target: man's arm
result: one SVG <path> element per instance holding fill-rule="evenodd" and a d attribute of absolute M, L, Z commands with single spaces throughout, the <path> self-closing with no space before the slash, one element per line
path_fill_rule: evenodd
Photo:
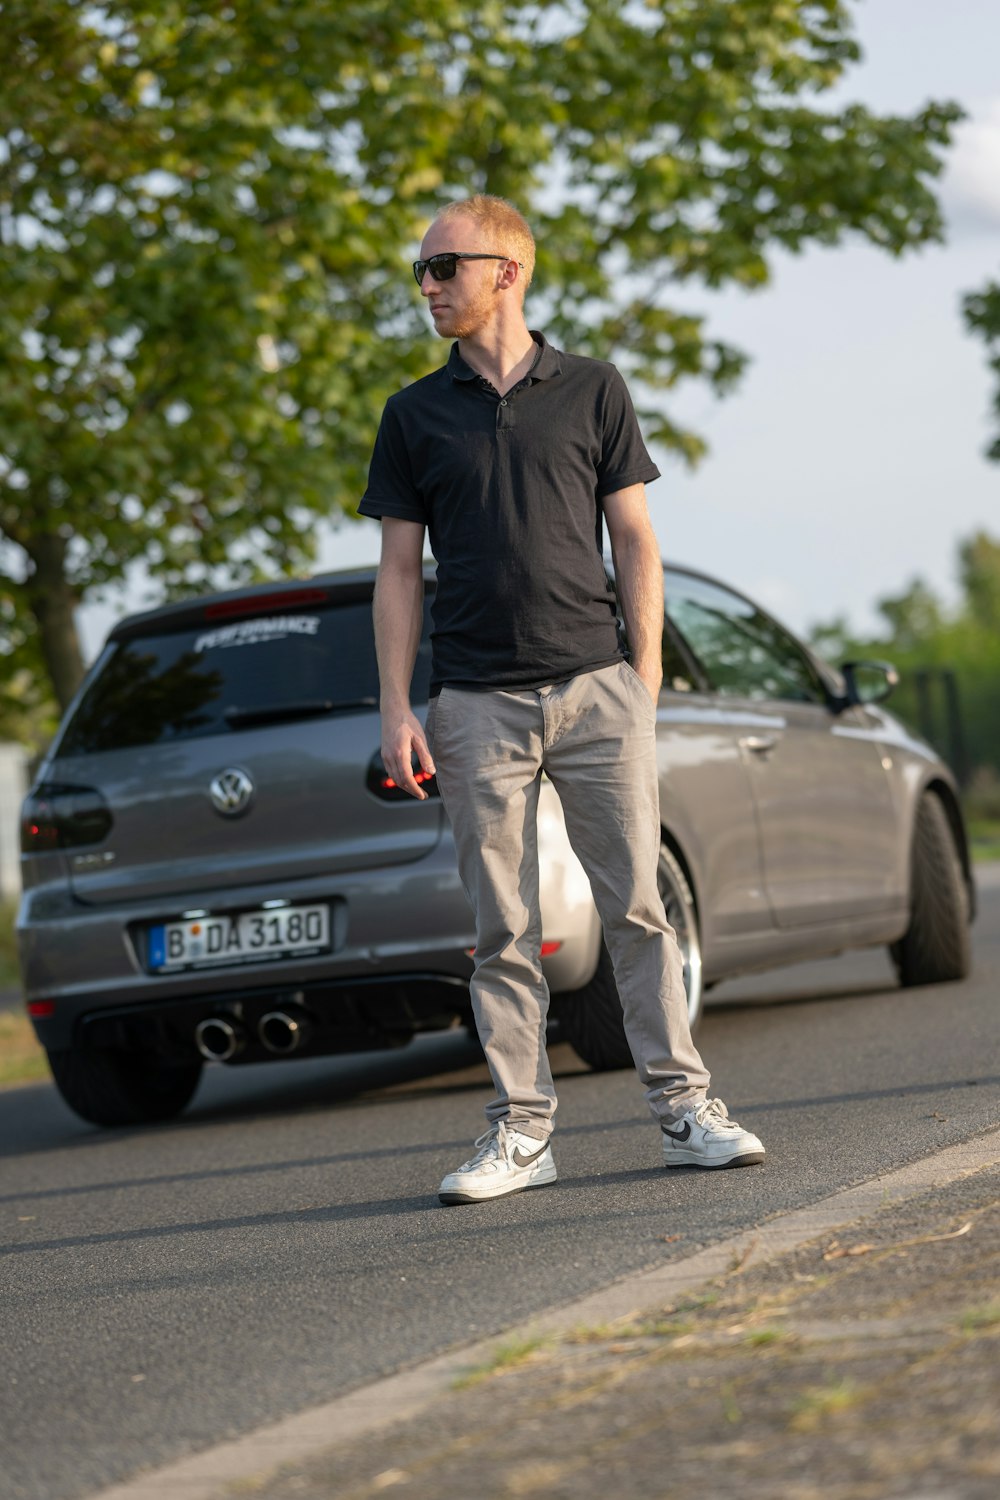
<path fill-rule="evenodd" d="M 632 653 L 632 665 L 647 687 L 655 704 L 662 680 L 662 641 L 664 614 L 663 572 L 658 543 L 649 517 L 644 485 L 640 483 L 603 496 L 601 502 L 606 520 L 614 559 L 617 591 Z"/>
<path fill-rule="evenodd" d="M 386 517 L 381 522 L 381 555 L 373 602 L 375 639 L 380 681 L 380 707 L 382 723 L 381 755 L 387 772 L 399 786 L 420 801 L 428 796 L 415 781 L 411 765 L 411 753 L 416 751 L 422 770 L 432 775 L 435 769 L 423 728 L 410 706 L 410 684 L 421 635 L 423 614 L 423 524 Z"/>

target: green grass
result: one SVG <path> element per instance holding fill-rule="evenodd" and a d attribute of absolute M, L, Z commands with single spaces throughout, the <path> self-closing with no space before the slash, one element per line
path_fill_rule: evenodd
<path fill-rule="evenodd" d="M 968 828 L 971 855 L 974 862 L 986 862 L 1000 860 L 1000 820 L 981 817 L 969 817 Z"/>
<path fill-rule="evenodd" d="M 751 1347 L 766 1347 L 786 1339 L 788 1336 L 785 1330 L 774 1328 L 766 1328 L 745 1334 L 744 1343 Z"/>
<path fill-rule="evenodd" d="M 795 1403 L 790 1424 L 794 1430 L 807 1432 L 822 1426 L 828 1418 L 854 1407 L 864 1400 L 867 1393 L 865 1389 L 846 1377 L 836 1377 L 824 1386 L 815 1386 L 803 1392 Z"/>
<path fill-rule="evenodd" d="M 512 1338 L 498 1347 L 490 1360 L 465 1372 L 454 1380 L 453 1388 L 457 1390 L 466 1389 L 502 1372 L 519 1367 L 529 1362 L 534 1354 L 546 1344 L 547 1339 L 541 1336 L 521 1338 Z"/>
<path fill-rule="evenodd" d="M 0 989 L 14 989 L 19 986 L 20 980 L 17 958 L 17 950 L 14 926 L 17 908 L 14 902 L 2 902 L 0 906 Z"/>
<path fill-rule="evenodd" d="M 44 1052 L 35 1037 L 30 1021 L 22 1012 L 0 1012 L 0 1088 L 39 1081 L 49 1078 L 49 1071 Z"/>
<path fill-rule="evenodd" d="M 991 1329 L 1000 1324 L 1000 1297 L 985 1304 L 968 1309 L 962 1318 L 961 1325 L 964 1332 L 972 1333 L 985 1329 Z"/>
<path fill-rule="evenodd" d="M 22 1010 L 0 1011 L 0 1088 L 47 1079 L 49 1074 L 44 1052 L 37 1042 L 30 1022 Z M 14 925 L 17 910 L 13 902 L 0 903 L 0 990 L 18 990 L 20 985 Z"/>
<path fill-rule="evenodd" d="M 639 1322 L 611 1323 L 580 1327 L 565 1335 L 563 1341 L 568 1344 L 619 1343 L 631 1340 L 674 1339 L 693 1331 L 693 1324 L 674 1320 L 652 1319 Z"/>

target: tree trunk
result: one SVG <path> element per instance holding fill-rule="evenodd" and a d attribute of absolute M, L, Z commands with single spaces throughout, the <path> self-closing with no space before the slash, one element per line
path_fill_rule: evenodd
<path fill-rule="evenodd" d="M 27 603 L 38 625 L 41 649 L 59 707 L 64 712 L 74 695 L 84 675 L 84 665 L 75 622 L 76 595 L 65 574 L 67 542 L 59 536 L 46 535 L 32 538 L 26 549 L 33 565 L 33 571 L 25 581 L 24 590 Z"/>

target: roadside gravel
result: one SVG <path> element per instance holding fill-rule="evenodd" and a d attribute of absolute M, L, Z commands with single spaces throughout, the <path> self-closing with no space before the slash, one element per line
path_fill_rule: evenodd
<path fill-rule="evenodd" d="M 551 1342 L 510 1344 L 484 1369 L 469 1369 L 449 1395 L 420 1417 L 303 1463 L 220 1490 L 218 1495 L 259 1494 L 271 1500 L 369 1500 L 396 1492 L 410 1500 L 467 1500 L 472 1494 L 502 1500 L 604 1500 L 608 1494 L 678 1496 L 738 1493 L 742 1500 L 995 1500 L 1000 1481 L 1000 1169 L 988 1168 L 934 1192 L 885 1210 L 832 1240 L 829 1236 L 745 1271 L 738 1265 L 692 1298 L 634 1322 L 580 1330 Z"/>

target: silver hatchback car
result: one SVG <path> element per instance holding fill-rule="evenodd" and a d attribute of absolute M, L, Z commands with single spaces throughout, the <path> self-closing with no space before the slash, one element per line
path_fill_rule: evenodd
<path fill-rule="evenodd" d="M 371 621 L 374 569 L 215 594 L 125 618 L 114 628 L 42 764 L 22 812 L 24 896 L 17 925 L 27 1006 L 65 1101 L 86 1120 L 110 1126 L 173 1117 L 190 1101 L 206 1060 L 232 1064 L 404 1044 L 418 1032 L 472 1023 L 468 991 L 474 933 L 440 799 L 413 802 L 387 776 L 379 756 L 378 682 Z M 690 1016 L 697 1023 L 706 989 L 723 978 L 854 947 L 888 944 L 903 985 L 959 979 L 967 972 L 974 891 L 956 782 L 937 754 L 880 706 L 896 678 L 885 663 L 852 663 L 833 671 L 746 597 L 701 574 L 665 569 L 664 686 L 658 708 L 661 844 L 659 876 L 665 908 L 683 949 Z M 544 967 L 561 1036 L 597 1069 L 630 1063 L 613 976 L 586 877 L 569 844 L 554 787 L 544 783 L 539 812 Z M 412 687 L 416 711 L 427 704 L 434 577 L 428 574 L 424 632 Z"/>

